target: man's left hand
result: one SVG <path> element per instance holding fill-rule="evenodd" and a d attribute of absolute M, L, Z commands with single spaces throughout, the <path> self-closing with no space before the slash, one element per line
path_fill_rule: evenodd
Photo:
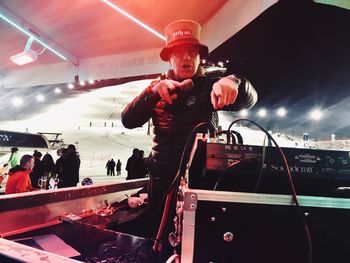
<path fill-rule="evenodd" d="M 220 80 L 214 83 L 212 88 L 211 95 L 211 102 L 215 110 L 221 109 L 226 106 L 230 105 L 234 103 L 237 97 L 238 93 L 238 84 L 227 78 L 221 78 Z"/>

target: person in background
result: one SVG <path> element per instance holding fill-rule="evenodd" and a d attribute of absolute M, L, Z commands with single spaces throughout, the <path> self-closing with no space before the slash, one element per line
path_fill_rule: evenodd
<path fill-rule="evenodd" d="M 4 164 L 0 167 L 0 188 L 2 188 L 1 183 L 2 185 L 2 183 L 5 179 L 7 175 L 7 168 L 8 164 L 6 163 Z"/>
<path fill-rule="evenodd" d="M 110 175 L 110 160 L 108 160 L 105 167 L 107 170 L 107 175 Z"/>
<path fill-rule="evenodd" d="M 133 151 L 132 156 L 128 158 L 126 166 L 127 175 L 126 180 L 134 179 L 135 177 L 135 161 L 136 161 L 139 150 L 140 149 L 135 148 Z"/>
<path fill-rule="evenodd" d="M 0 169 L 0 187 L 1 189 L 1 184 L 6 177 L 8 173 L 8 170 L 15 167 L 19 164 L 19 151 L 17 147 L 12 147 L 11 150 L 11 154 L 8 160 Z"/>
<path fill-rule="evenodd" d="M 114 160 L 112 158 L 109 163 L 109 167 L 110 173 L 111 176 L 115 176 L 115 168 L 116 164 Z"/>
<path fill-rule="evenodd" d="M 69 144 L 66 150 L 66 155 L 62 163 L 63 172 L 62 175 L 62 183 L 60 177 L 60 186 L 63 187 L 71 187 L 76 186 L 79 182 L 79 178 L 80 160 L 79 156 L 76 150 L 76 148 L 73 144 Z"/>
<path fill-rule="evenodd" d="M 63 186 L 64 168 L 64 164 L 67 154 L 67 150 L 64 148 L 57 150 L 57 155 L 60 156 L 56 161 L 55 166 L 55 172 L 58 176 L 59 181 L 58 184 L 58 188 L 62 188 Z"/>
<path fill-rule="evenodd" d="M 31 172 L 34 166 L 34 160 L 33 156 L 29 155 L 23 155 L 21 159 L 20 160 L 20 164 L 13 168 L 9 170 L 7 184 L 6 182 L 5 194 L 12 194 L 17 193 L 28 192 L 34 190 L 34 189 L 31 184 L 31 181 L 29 175 Z"/>
<path fill-rule="evenodd" d="M 142 150 L 141 149 L 138 153 L 137 159 L 135 161 L 135 178 L 145 178 L 147 176 L 148 172 L 148 170 L 145 161 L 144 155 L 144 151 Z"/>
<path fill-rule="evenodd" d="M 119 158 L 116 165 L 117 176 L 121 175 L 121 168 L 122 164 Z"/>
<path fill-rule="evenodd" d="M 48 153 L 43 156 L 42 161 L 44 177 L 46 178 L 47 182 L 49 182 L 50 178 L 52 177 L 56 178 L 55 165 L 52 155 L 51 155 Z M 49 184 L 48 183 L 47 185 L 47 190 L 49 186 Z"/>
<path fill-rule="evenodd" d="M 41 162 L 42 153 L 36 150 L 35 150 L 33 154 L 34 162 L 34 166 L 31 173 L 30 174 L 30 178 L 32 187 L 39 189 L 40 189 L 39 183 L 39 179 L 43 176 L 44 176 L 44 173 L 42 161 Z"/>
<path fill-rule="evenodd" d="M 51 154 L 48 153 L 43 156 L 42 161 L 44 172 L 49 173 L 47 174 L 51 173 L 55 173 L 55 164 L 53 158 Z"/>
<path fill-rule="evenodd" d="M 17 166 L 19 163 L 19 149 L 16 147 L 12 147 L 11 150 L 11 154 L 9 160 L 6 162 L 9 164 L 9 168 L 13 168 Z"/>

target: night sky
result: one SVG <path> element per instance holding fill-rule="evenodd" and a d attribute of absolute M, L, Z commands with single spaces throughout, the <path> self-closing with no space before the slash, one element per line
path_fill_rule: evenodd
<path fill-rule="evenodd" d="M 260 99 L 249 118 L 257 121 L 268 129 L 277 130 L 298 135 L 305 131 L 310 132 L 311 137 L 319 139 L 327 139 L 331 133 L 335 133 L 338 138 L 350 137 L 350 95 L 350 11 L 338 7 L 315 3 L 309 0 L 281 0 L 268 9 L 239 32 L 212 52 L 210 57 L 212 61 L 230 61 L 227 66 L 228 72 L 243 75 L 249 79 L 258 92 Z M 281 106 L 285 107 L 289 113 L 285 119 L 281 120 L 270 113 L 266 119 L 259 119 L 255 113 L 259 108 L 264 107 L 271 112 Z M 325 110 L 324 118 L 316 124 L 308 119 L 308 112 L 315 107 L 319 107 Z"/>

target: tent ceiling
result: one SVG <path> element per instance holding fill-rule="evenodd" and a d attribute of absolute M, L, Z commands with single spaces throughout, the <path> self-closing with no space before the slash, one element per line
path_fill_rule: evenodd
<path fill-rule="evenodd" d="M 29 1 L 23 0 L 2 0 L 0 4 L 8 10 L 22 19 L 40 31 L 44 33 L 62 47 L 80 59 L 95 57 L 161 47 L 163 45 L 163 41 L 108 6 L 100 0 L 76 0 L 72 1 L 64 0 L 33 0 Z M 127 0 L 120 1 L 112 0 L 117 5 L 162 34 L 164 26 L 174 20 L 182 18 L 189 18 L 204 24 L 224 5 L 227 0 L 207 1 L 204 5 L 202 0 L 191 0 L 186 2 L 186 6 L 179 6 L 177 1 L 165 1 L 153 0 L 141 1 Z M 23 50 L 28 37 L 0 19 L 1 44 L 0 53 L 0 72 L 7 71 L 19 67 L 10 62 L 9 57 Z M 47 50 L 39 57 L 37 62 L 27 66 L 57 62 L 62 60 Z M 41 45 L 35 44 L 31 47 L 38 51 L 42 50 Z M 200 10 L 200 12 L 193 12 L 193 10 Z"/>
<path fill-rule="evenodd" d="M 29 37 L 7 23 L 0 17 L 0 32 L 1 36 L 0 55 L 0 87 L 27 87 L 72 82 L 78 74 L 80 80 L 118 78 L 151 74 L 156 74 L 168 70 L 168 64 L 160 60 L 159 51 L 164 44 L 164 40 L 144 29 L 103 2 L 107 0 L 0 0 L 0 15 L 5 13 L 15 18 L 37 35 L 46 38 L 67 55 L 73 63 L 62 60 L 47 49 L 41 54 L 35 62 L 22 66 L 17 66 L 8 59 L 13 55 L 22 52 Z M 213 1 L 191 0 L 182 3 L 178 1 L 144 0 L 140 1 L 130 0 L 108 0 L 132 15 L 161 34 L 163 34 L 163 28 L 169 23 L 178 19 L 192 19 L 202 24 L 202 40 L 212 50 L 235 34 L 278 0 L 217 0 Z M 31 49 L 40 52 L 44 48 L 34 40 Z"/>

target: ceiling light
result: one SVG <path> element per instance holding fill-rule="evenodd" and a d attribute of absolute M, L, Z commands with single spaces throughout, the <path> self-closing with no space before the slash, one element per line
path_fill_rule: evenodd
<path fill-rule="evenodd" d="M 38 56 L 38 53 L 30 48 L 32 43 L 34 39 L 31 37 L 30 37 L 27 42 L 23 52 L 21 52 L 10 57 L 10 60 L 16 64 L 18 65 L 22 65 L 30 63 L 37 60 Z"/>
<path fill-rule="evenodd" d="M 134 22 L 142 27 L 155 35 L 164 41 L 166 40 L 165 37 L 158 32 L 153 29 L 142 22 L 119 7 L 113 3 L 108 0 L 101 0 L 105 3 L 117 11 L 133 21 Z"/>
<path fill-rule="evenodd" d="M 0 17 L 11 25 L 13 26 L 28 36 L 33 38 L 39 43 L 43 46 L 48 49 L 56 55 L 60 57 L 60 58 L 64 60 L 68 60 L 65 56 L 61 54 L 57 51 L 52 48 L 42 41 L 40 40 L 29 32 L 21 27 L 22 26 L 18 25 L 6 17 L 0 14 Z"/>
<path fill-rule="evenodd" d="M 66 61 L 70 61 L 72 64 L 76 65 L 80 64 L 77 58 L 66 50 L 60 46 L 42 32 L 41 32 L 9 10 L 4 7 L 0 4 L 0 20 L 3 20 L 23 33 L 34 40 L 57 56 Z"/>
<path fill-rule="evenodd" d="M 22 65 L 30 63 L 36 61 L 38 57 L 38 53 L 30 49 L 17 54 L 10 57 L 10 60 L 14 63 L 18 65 Z"/>

